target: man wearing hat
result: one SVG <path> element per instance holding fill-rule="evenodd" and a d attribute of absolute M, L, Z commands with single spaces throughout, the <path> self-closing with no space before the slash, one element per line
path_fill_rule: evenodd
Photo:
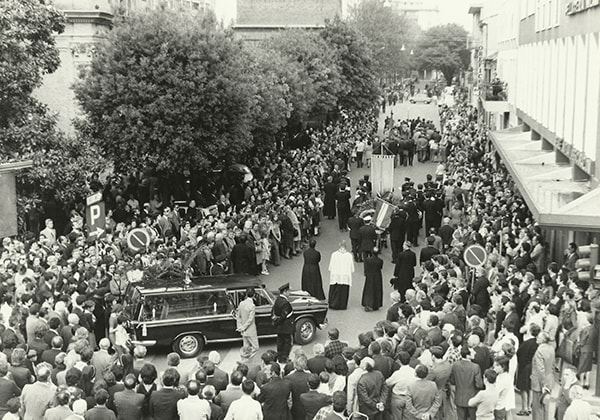
<path fill-rule="evenodd" d="M 290 352 L 292 347 L 292 335 L 294 331 L 293 318 L 292 320 L 293 309 L 289 300 L 290 287 L 288 283 L 285 284 L 279 287 L 280 294 L 275 301 L 272 310 L 272 320 L 277 332 L 277 353 L 279 362 L 283 363 L 287 361 Z"/>

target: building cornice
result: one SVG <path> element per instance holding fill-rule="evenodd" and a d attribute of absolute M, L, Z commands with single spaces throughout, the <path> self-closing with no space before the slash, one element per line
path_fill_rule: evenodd
<path fill-rule="evenodd" d="M 100 25 L 108 26 L 112 26 L 114 15 L 108 12 L 98 11 L 67 10 L 63 10 L 64 13 L 69 23 L 90 23 Z"/>

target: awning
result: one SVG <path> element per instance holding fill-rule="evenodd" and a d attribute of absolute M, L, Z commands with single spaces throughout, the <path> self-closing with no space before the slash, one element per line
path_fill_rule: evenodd
<path fill-rule="evenodd" d="M 542 150 L 542 140 L 531 140 L 531 132 L 522 132 L 522 126 L 506 130 L 490 132 L 491 139 L 503 162 L 514 180 L 536 220 L 541 226 L 572 230 L 600 231 L 600 188 L 592 188 L 589 181 L 573 181 L 572 167 L 567 164 L 556 164 L 554 152 Z"/>

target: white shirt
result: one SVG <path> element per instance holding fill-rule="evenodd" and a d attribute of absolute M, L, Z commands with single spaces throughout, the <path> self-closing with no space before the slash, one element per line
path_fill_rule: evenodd
<path fill-rule="evenodd" d="M 201 399 L 197 396 L 188 396 L 187 398 L 179 400 L 177 403 L 177 409 L 180 420 L 209 420 L 211 415 L 211 408 L 209 403 L 207 400 Z"/>
<path fill-rule="evenodd" d="M 263 418 L 262 409 L 260 403 L 245 393 L 243 396 L 231 403 L 226 415 L 225 420 L 262 420 Z"/>
<path fill-rule="evenodd" d="M 386 381 L 386 385 L 392 388 L 391 392 L 395 395 L 408 395 L 408 387 L 414 383 L 417 379 L 414 369 L 407 365 L 406 366 L 402 366 L 389 377 Z"/>

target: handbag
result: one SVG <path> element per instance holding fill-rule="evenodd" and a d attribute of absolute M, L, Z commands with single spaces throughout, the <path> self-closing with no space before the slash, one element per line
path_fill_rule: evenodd
<path fill-rule="evenodd" d="M 558 348 L 556 353 L 561 359 L 570 364 L 574 364 L 575 354 L 575 341 L 567 334 L 561 342 Z"/>

